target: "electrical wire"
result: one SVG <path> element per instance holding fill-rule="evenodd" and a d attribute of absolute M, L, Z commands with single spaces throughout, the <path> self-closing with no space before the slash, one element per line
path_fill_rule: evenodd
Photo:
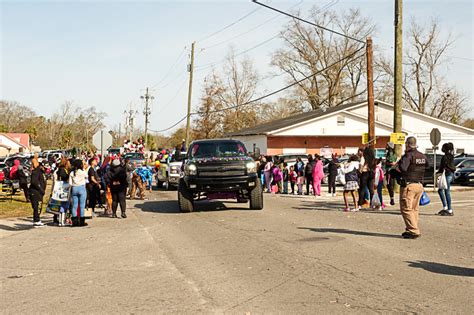
<path fill-rule="evenodd" d="M 197 112 L 191 114 L 193 115 L 211 114 L 241 107 L 246 106 L 261 100 L 279 93 L 300 83 L 312 77 L 313 77 L 322 72 L 345 60 L 354 56 L 366 46 L 364 45 L 352 53 L 336 61 L 322 69 L 315 72 L 307 76 L 284 87 L 264 95 L 248 101 L 242 104 L 230 106 L 225 108 L 213 111 L 207 112 Z M 353 59 L 355 60 L 365 56 L 365 53 Z"/>
<path fill-rule="evenodd" d="M 214 32 L 198 40 L 197 42 L 201 42 L 206 40 L 214 36 L 231 27 L 236 24 L 255 13 L 256 12 L 262 8 L 256 8 L 235 21 Z"/>
<path fill-rule="evenodd" d="M 188 115 L 186 115 L 177 122 L 171 126 L 165 129 L 159 130 L 153 130 L 149 129 L 151 132 L 160 133 L 167 131 L 175 127 L 185 120 L 187 119 Z"/>
<path fill-rule="evenodd" d="M 275 16 L 257 25 L 246 31 L 236 35 L 223 41 L 210 45 L 201 49 L 200 48 L 200 52 L 225 44 L 251 32 L 274 20 L 279 18 L 283 16 L 279 15 L 275 15 Z M 290 10 L 300 5 L 303 1 L 304 0 L 300 0 L 298 3 L 288 8 L 287 10 Z"/>
<path fill-rule="evenodd" d="M 234 54 L 234 57 L 236 57 L 246 53 L 266 44 L 267 43 L 277 38 L 282 34 L 279 33 L 274 36 L 265 40 L 265 41 L 259 43 L 247 49 Z M 226 61 L 227 59 L 228 58 L 224 58 L 218 61 L 202 65 L 195 68 L 195 71 L 199 71 L 207 69 L 221 63 Z"/>
<path fill-rule="evenodd" d="M 185 46 L 178 56 L 177 58 L 172 64 L 166 73 L 161 79 L 159 79 L 161 80 L 150 88 L 154 88 L 158 86 L 163 82 L 165 81 L 165 80 L 171 73 L 175 68 L 175 67 L 179 62 L 184 55 L 187 47 Z"/>
<path fill-rule="evenodd" d="M 158 110 L 157 114 L 159 114 L 163 112 L 163 110 L 167 108 L 176 98 L 180 93 L 184 87 L 187 81 L 187 77 L 180 85 L 177 91 L 176 92 L 168 102 L 166 102 L 166 104 Z"/>
<path fill-rule="evenodd" d="M 279 93 L 300 83 L 324 71 L 345 60 L 354 56 L 366 46 L 364 45 L 352 53 L 336 61 L 322 69 L 315 72 L 305 77 L 279 89 L 264 95 L 248 101 L 242 104 L 231 106 L 218 110 L 211 111 L 207 112 L 193 112 L 189 114 L 190 116 L 195 115 L 199 115 L 216 113 L 249 105 L 256 102 Z M 175 127 L 185 120 L 189 116 L 185 114 L 185 116 L 175 123 L 169 127 L 165 129 L 159 130 L 150 130 L 150 131 L 158 133 L 164 132 L 169 130 Z M 364 53 L 352 59 L 356 60 L 366 55 Z"/>
<path fill-rule="evenodd" d="M 295 19 L 306 23 L 322 29 L 335 34 L 345 37 L 363 44 L 365 45 L 365 42 L 361 40 L 344 34 L 317 24 L 299 17 L 283 11 L 273 7 L 267 5 L 257 1 L 258 0 L 251 0 L 255 3 L 259 5 L 267 8 Z"/>

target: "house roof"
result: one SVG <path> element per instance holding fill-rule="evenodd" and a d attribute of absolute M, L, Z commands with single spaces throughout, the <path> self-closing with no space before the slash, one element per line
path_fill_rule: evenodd
<path fill-rule="evenodd" d="M 253 127 L 230 133 L 225 136 L 237 136 L 266 135 L 282 129 L 287 129 L 311 120 L 334 114 L 338 112 L 344 112 L 355 107 L 366 105 L 368 101 L 364 100 L 359 102 L 350 103 L 341 105 L 324 110 L 320 109 L 295 115 L 289 117 L 276 120 Z M 436 118 L 431 116 L 403 108 L 403 112 L 408 112 L 431 119 L 439 123 L 445 124 L 459 129 L 470 134 L 474 134 L 474 130 Z M 387 103 L 379 100 L 375 100 L 375 103 L 379 105 L 385 105 L 393 108 L 393 104 Z"/>
<path fill-rule="evenodd" d="M 295 115 L 288 117 L 276 120 L 253 127 L 230 133 L 227 134 L 227 136 L 241 136 L 260 135 L 264 135 L 276 130 L 288 127 L 301 123 L 305 122 L 309 120 L 317 118 L 331 114 L 364 104 L 367 101 L 363 101 L 359 102 L 351 103 L 341 105 L 324 110 L 320 109 Z"/>
<path fill-rule="evenodd" d="M 25 148 L 29 148 L 28 147 L 24 145 L 14 138 L 11 137 L 10 134 L 4 133 L 0 133 L 0 136 L 3 136 L 13 142 Z"/>
<path fill-rule="evenodd" d="M 23 145 L 24 147 L 28 148 L 30 143 L 29 143 L 30 138 L 29 134 L 25 133 L 5 133 L 11 138 L 9 139 L 13 139 Z"/>

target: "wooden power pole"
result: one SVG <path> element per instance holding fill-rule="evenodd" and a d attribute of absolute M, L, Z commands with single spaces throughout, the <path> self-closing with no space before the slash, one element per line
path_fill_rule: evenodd
<path fill-rule="evenodd" d="M 189 146 L 190 134 L 190 122 L 191 110 L 192 92 L 193 76 L 194 62 L 194 58 L 195 42 L 193 42 L 191 48 L 191 55 L 190 62 L 188 70 L 190 74 L 189 77 L 188 101 L 187 108 L 187 113 L 186 134 L 186 140 L 185 138 L 186 148 L 190 147 Z"/>
<path fill-rule="evenodd" d="M 394 109 L 393 132 L 396 133 L 402 133 L 402 79 L 402 74 L 403 76 L 402 67 L 402 57 L 403 53 L 402 48 L 402 0 L 395 0 L 395 18 L 394 22 L 395 30 L 395 48 L 394 55 L 395 53 L 394 72 Z M 402 152 L 401 145 L 395 145 L 395 152 L 397 156 L 401 156 Z"/>
<path fill-rule="evenodd" d="M 373 70 L 373 55 L 372 38 L 368 37 L 366 40 L 366 47 L 367 69 L 367 90 L 368 112 L 368 144 L 370 148 L 375 148 L 375 128 L 374 105 L 374 93 Z"/>
<path fill-rule="evenodd" d="M 153 100 L 154 98 L 153 96 L 149 94 L 149 89 L 147 86 L 145 95 L 141 96 L 140 97 L 140 98 L 145 100 L 145 108 L 143 114 L 144 112 L 145 120 L 145 134 L 144 145 L 146 148 L 147 144 L 148 128 L 149 120 L 149 116 L 151 113 L 151 111 L 149 105 L 149 101 Z"/>

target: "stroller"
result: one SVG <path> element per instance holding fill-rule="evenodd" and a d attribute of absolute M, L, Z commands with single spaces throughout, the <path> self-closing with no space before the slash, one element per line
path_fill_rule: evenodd
<path fill-rule="evenodd" d="M 68 183 L 61 181 L 54 181 L 51 195 L 46 208 L 46 212 L 51 213 L 57 216 L 59 222 L 59 226 L 71 225 L 70 218 L 67 213 L 70 213 L 70 190 L 71 192 L 70 186 Z"/>

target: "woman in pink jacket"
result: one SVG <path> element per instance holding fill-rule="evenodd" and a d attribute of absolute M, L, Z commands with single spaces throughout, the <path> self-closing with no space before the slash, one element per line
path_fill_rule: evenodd
<path fill-rule="evenodd" d="M 312 172 L 313 180 L 313 189 L 315 196 L 320 196 L 321 192 L 321 182 L 324 177 L 323 166 L 323 164 L 321 160 L 319 155 L 315 154 L 315 159 L 316 163 L 313 169 L 313 174 Z"/>

